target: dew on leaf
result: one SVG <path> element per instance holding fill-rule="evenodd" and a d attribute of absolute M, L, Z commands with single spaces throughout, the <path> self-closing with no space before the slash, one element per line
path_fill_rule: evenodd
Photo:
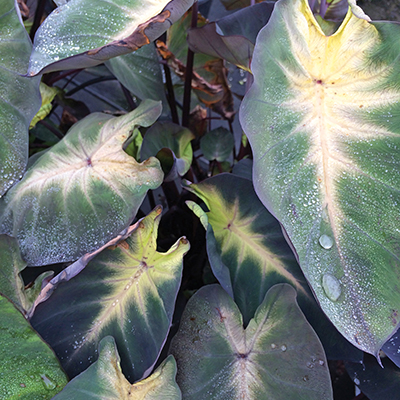
<path fill-rule="evenodd" d="M 320 244 L 323 248 L 328 250 L 332 248 L 333 244 L 333 241 L 331 237 L 325 234 L 324 234 L 320 236 L 319 241 Z"/>
<path fill-rule="evenodd" d="M 341 294 L 341 285 L 338 279 L 334 276 L 331 274 L 327 273 L 323 275 L 322 280 L 322 285 L 325 292 L 328 298 L 333 301 L 337 301 L 339 297 Z"/>
<path fill-rule="evenodd" d="M 39 376 L 41 377 L 41 378 L 45 388 L 48 390 L 52 390 L 56 388 L 57 384 L 48 377 L 44 374 L 43 374 Z"/>

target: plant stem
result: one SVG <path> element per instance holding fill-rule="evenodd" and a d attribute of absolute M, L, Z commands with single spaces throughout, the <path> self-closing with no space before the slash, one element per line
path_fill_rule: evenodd
<path fill-rule="evenodd" d="M 95 78 L 94 79 L 87 81 L 78 86 L 77 86 L 65 94 L 66 98 L 67 97 L 71 96 L 82 89 L 83 89 L 88 86 L 101 82 L 112 80 L 116 80 L 117 79 L 113 76 L 105 76 L 101 77 Z"/>
<path fill-rule="evenodd" d="M 179 119 L 177 109 L 175 96 L 172 82 L 171 73 L 169 66 L 165 63 L 163 63 L 163 67 L 165 75 L 166 81 L 167 95 L 167 99 L 170 107 L 172 120 L 174 123 L 179 124 Z"/>
<path fill-rule="evenodd" d="M 121 88 L 128 103 L 130 110 L 131 111 L 138 107 L 137 106 L 137 105 L 133 99 L 133 98 L 130 92 L 125 86 L 120 83 Z"/>
<path fill-rule="evenodd" d="M 61 140 L 64 137 L 62 133 L 57 129 L 47 122 L 43 120 L 42 120 L 38 122 L 38 123 L 44 126 L 50 131 L 58 138 Z"/>
<path fill-rule="evenodd" d="M 60 73 L 56 74 L 49 79 L 45 82 L 48 86 L 52 86 L 57 82 L 65 78 L 70 75 L 74 75 L 70 78 L 72 79 L 80 72 L 84 70 L 82 69 L 76 69 L 72 70 L 69 70 L 62 73 Z"/>
<path fill-rule="evenodd" d="M 44 13 L 47 0 L 38 0 L 38 2 L 35 14 L 33 23 L 29 35 L 32 41 L 33 42 L 35 34 L 41 23 L 42 17 Z"/>
<path fill-rule="evenodd" d="M 191 93 L 191 89 L 193 68 L 194 54 L 190 49 L 188 49 L 186 66 L 185 79 L 184 92 L 183 107 L 182 122 L 182 126 L 187 127 L 189 126 L 190 105 Z M 199 2 L 195 1 L 192 7 L 192 11 L 191 28 L 195 28 L 197 26 L 198 12 L 198 3 Z"/>

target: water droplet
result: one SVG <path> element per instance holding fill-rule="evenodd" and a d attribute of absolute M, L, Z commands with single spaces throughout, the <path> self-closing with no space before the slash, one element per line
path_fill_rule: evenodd
<path fill-rule="evenodd" d="M 304 381 L 308 381 L 309 380 L 309 376 L 307 375 L 306 374 L 303 378 Z"/>
<path fill-rule="evenodd" d="M 331 274 L 328 273 L 323 275 L 322 280 L 322 285 L 325 292 L 328 298 L 333 301 L 337 301 L 341 293 L 341 285 L 337 278 Z"/>
<path fill-rule="evenodd" d="M 276 344 L 272 343 L 271 346 L 272 349 L 275 349 L 277 347 Z"/>
<path fill-rule="evenodd" d="M 324 234 L 320 236 L 319 241 L 320 245 L 325 249 L 331 249 L 333 245 L 333 241 L 332 238 L 325 234 Z"/>
<path fill-rule="evenodd" d="M 354 378 L 354 380 L 353 380 L 356 385 L 359 385 L 360 384 L 360 380 L 358 378 Z"/>
<path fill-rule="evenodd" d="M 44 374 L 40 375 L 40 376 L 44 385 L 47 390 L 52 390 L 56 388 L 56 383 L 49 378 Z"/>
<path fill-rule="evenodd" d="M 287 350 L 287 346 L 286 345 L 282 345 L 281 347 L 281 351 L 284 352 Z"/>

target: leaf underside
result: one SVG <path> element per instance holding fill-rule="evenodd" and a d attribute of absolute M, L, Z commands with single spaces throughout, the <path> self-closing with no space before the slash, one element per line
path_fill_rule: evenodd
<path fill-rule="evenodd" d="M 156 39 L 169 28 L 171 24 L 178 20 L 192 4 L 194 0 L 154 0 L 143 2 L 136 0 L 71 0 L 60 6 L 49 15 L 39 28 L 35 36 L 34 46 L 29 65 L 28 75 L 73 68 L 84 68 L 97 65 L 111 58 L 132 52 Z"/>

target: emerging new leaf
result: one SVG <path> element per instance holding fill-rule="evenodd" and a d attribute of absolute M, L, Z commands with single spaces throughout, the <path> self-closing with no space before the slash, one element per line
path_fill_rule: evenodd
<path fill-rule="evenodd" d="M 241 122 L 251 144 L 254 155 L 254 184 L 258 195 L 264 204 L 280 221 L 296 251 L 300 264 L 316 295 L 322 308 L 341 333 L 354 345 L 367 352 L 377 355 L 382 345 L 399 325 L 400 290 L 400 215 L 398 211 L 400 202 L 400 62 L 400 25 L 393 23 L 371 23 L 354 7 L 350 9 L 338 30 L 331 36 L 326 36 L 315 19 L 306 0 L 282 0 L 277 3 L 269 24 L 259 33 L 252 64 L 255 82 L 243 101 L 240 113 Z M 353 14 L 354 9 L 361 18 Z"/>
<path fill-rule="evenodd" d="M 188 129 L 168 121 L 166 122 L 159 122 L 155 124 L 147 131 L 142 144 L 141 151 L 141 159 L 145 159 L 151 156 L 157 156 L 161 163 L 161 165 L 166 176 L 164 180 L 169 181 L 176 179 L 179 176 L 183 176 L 189 170 L 193 156 L 191 142 L 194 138 L 193 133 Z"/>

